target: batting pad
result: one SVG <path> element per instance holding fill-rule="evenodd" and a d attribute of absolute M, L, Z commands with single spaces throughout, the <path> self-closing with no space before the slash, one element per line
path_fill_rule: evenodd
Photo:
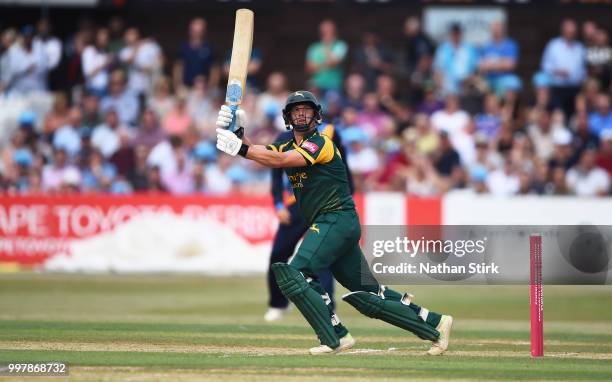
<path fill-rule="evenodd" d="M 375 294 L 363 291 L 357 291 L 343 295 L 343 300 L 350 304 L 361 313 L 369 317 L 379 319 L 393 325 L 409 331 L 413 333 L 422 339 L 433 341 L 437 340 L 439 336 L 439 332 L 426 323 L 410 308 L 399 301 L 384 299 Z"/>
<path fill-rule="evenodd" d="M 287 264 L 279 262 L 271 265 L 271 267 L 279 287 L 284 296 L 294 303 L 298 309 L 306 319 L 317 335 L 321 343 L 328 346 L 333 349 L 338 347 L 340 343 L 339 338 L 332 324 L 330 314 L 328 309 L 320 294 L 315 291 L 308 283 L 300 272 Z"/>

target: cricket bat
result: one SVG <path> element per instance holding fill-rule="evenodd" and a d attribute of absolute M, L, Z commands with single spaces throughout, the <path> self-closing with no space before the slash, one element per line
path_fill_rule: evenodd
<path fill-rule="evenodd" d="M 235 130 L 236 115 L 236 111 L 241 103 L 246 89 L 247 70 L 251 54 L 254 24 L 254 12 L 248 9 L 240 9 L 236 11 L 234 35 L 229 73 L 226 94 L 226 104 L 232 109 L 232 120 L 228 128 L 231 132 Z"/>

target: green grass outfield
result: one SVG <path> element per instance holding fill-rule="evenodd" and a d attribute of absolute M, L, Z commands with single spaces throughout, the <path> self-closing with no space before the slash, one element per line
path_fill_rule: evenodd
<path fill-rule="evenodd" d="M 339 314 L 358 342 L 350 352 L 325 357 L 307 356 L 307 349 L 317 343 L 315 336 L 295 309 L 281 324 L 266 324 L 262 318 L 267 297 L 263 277 L 221 278 L 190 276 L 85 276 L 18 274 L 0 275 L 0 362 L 66 361 L 71 365 L 69 380 L 82 381 L 263 381 L 462 380 L 612 380 L 612 286 L 546 286 L 544 290 L 545 314 L 545 358 L 531 359 L 529 351 L 529 286 L 420 286 L 409 288 L 416 296 L 415 302 L 437 311 L 450 312 L 456 319 L 450 350 L 442 357 L 424 356 L 428 344 L 401 330 L 361 316 L 345 303 L 339 302 Z M 6 377 L 5 380 L 58 381 L 57 377 Z"/>

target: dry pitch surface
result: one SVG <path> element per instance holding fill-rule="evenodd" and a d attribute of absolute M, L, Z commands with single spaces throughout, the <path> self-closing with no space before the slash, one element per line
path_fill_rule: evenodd
<path fill-rule="evenodd" d="M 527 286 L 498 287 L 484 286 L 457 287 L 441 286 L 419 286 L 408 289 L 417 296 L 415 301 L 433 310 L 450 312 L 456 319 L 450 351 L 443 357 L 425 357 L 428 344 L 401 330 L 361 316 L 345 303 L 339 302 L 339 314 L 357 340 L 357 346 L 350 351 L 330 357 L 307 356 L 307 348 L 316 344 L 316 338 L 295 309 L 281 324 L 266 324 L 262 318 L 267 297 L 262 277 L 220 278 L 189 276 L 82 276 L 19 274 L 0 276 L 0 362 L 64 361 L 70 363 L 70 381 L 307 381 L 464 380 L 612 380 L 612 287 L 545 286 L 545 358 L 533 360 L 529 354 L 529 290 Z M 6 377 L 6 380 L 58 381 L 66 378 Z"/>

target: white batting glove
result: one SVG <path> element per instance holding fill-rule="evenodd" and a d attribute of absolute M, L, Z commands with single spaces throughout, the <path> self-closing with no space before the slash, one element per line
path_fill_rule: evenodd
<path fill-rule="evenodd" d="M 216 128 L 217 136 L 217 142 L 216 147 L 221 151 L 233 156 L 237 155 L 242 145 L 242 140 L 235 135 L 234 133 L 222 128 Z"/>
<path fill-rule="evenodd" d="M 216 126 L 222 129 L 227 129 L 232 119 L 232 113 L 230 107 L 226 105 L 222 105 L 218 113 L 218 117 L 216 122 Z M 235 126 L 237 130 L 239 127 L 246 128 L 247 126 L 247 117 L 245 111 L 239 108 L 236 112 L 236 124 Z"/>

